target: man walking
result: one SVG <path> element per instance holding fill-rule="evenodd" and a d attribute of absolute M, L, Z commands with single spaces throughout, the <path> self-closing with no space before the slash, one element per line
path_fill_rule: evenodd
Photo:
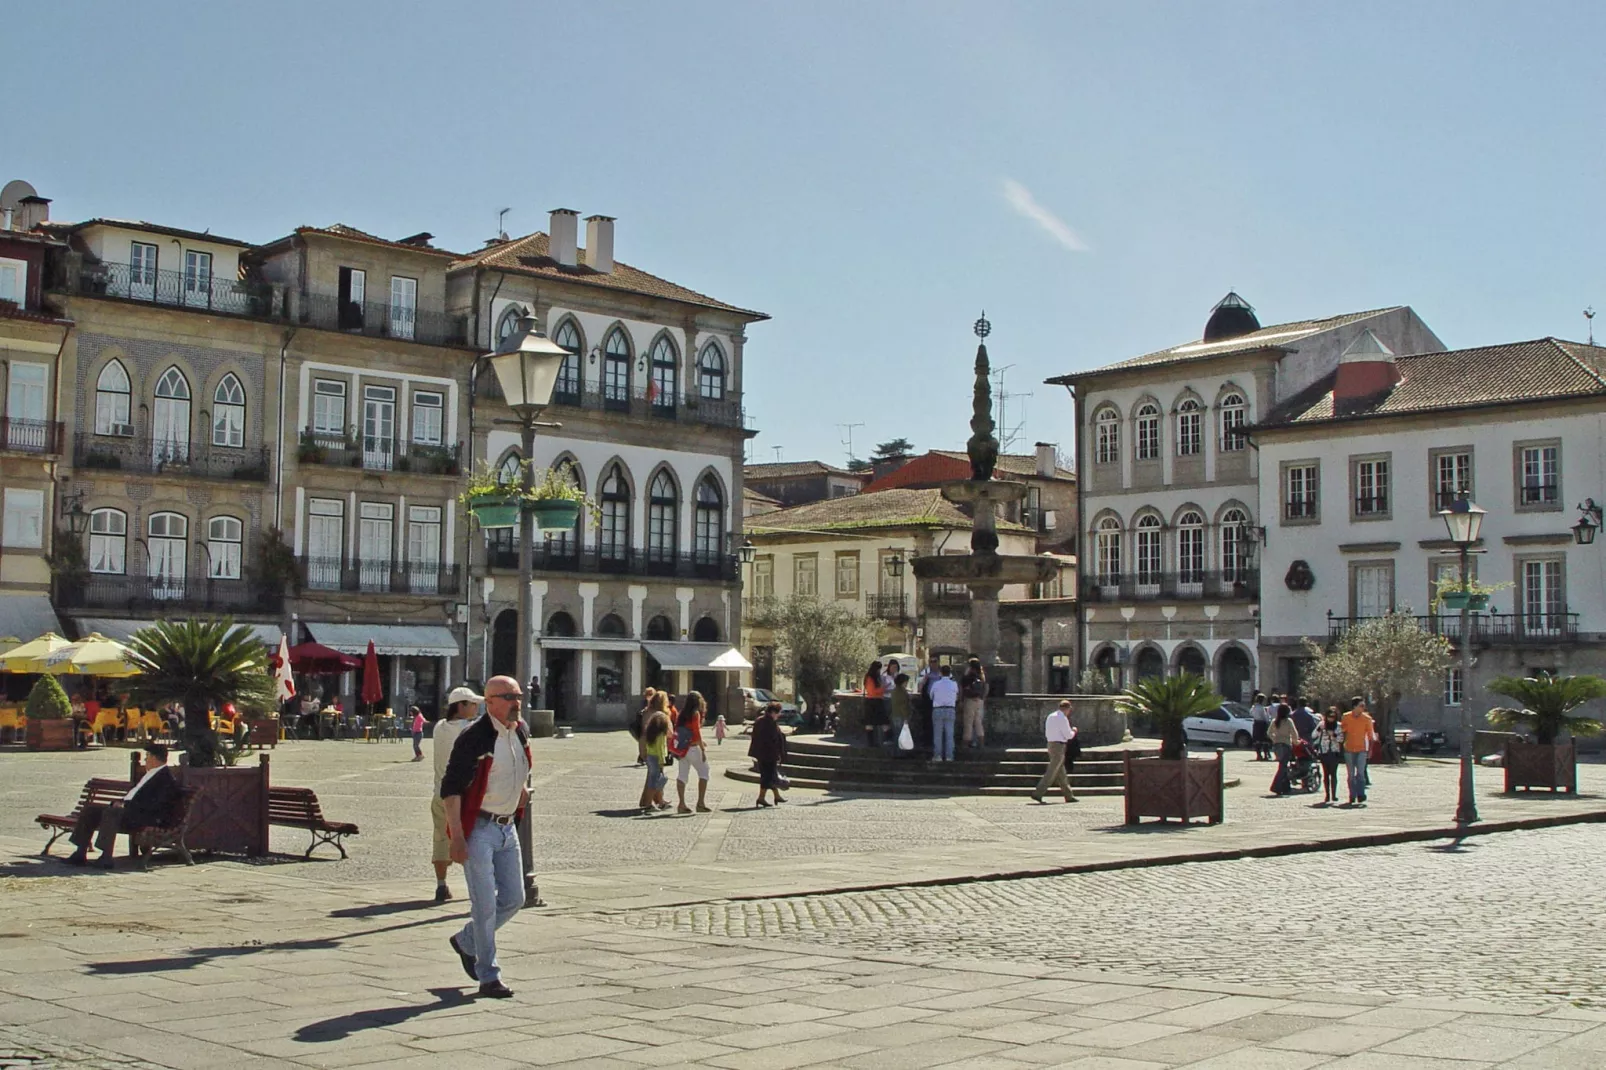
<path fill-rule="evenodd" d="M 113 867 L 116 839 L 119 834 L 135 832 L 143 828 L 168 824 L 181 797 L 181 788 L 167 763 L 168 751 L 164 745 L 148 744 L 144 747 L 143 777 L 117 802 L 109 805 L 86 804 L 80 812 L 69 837 L 76 850 L 65 860 L 69 865 L 86 865 L 88 849 L 92 839 L 100 854 L 94 865 L 109 869 Z"/>
<path fill-rule="evenodd" d="M 445 806 L 451 859 L 463 865 L 471 904 L 470 921 L 448 941 L 470 977 L 479 982 L 479 994 L 491 998 L 510 998 L 514 992 L 501 982 L 495 943 L 496 931 L 516 914 L 525 901 L 522 860 L 516 822 L 527 804 L 531 759 L 528 740 L 520 715 L 521 689 L 513 677 L 497 676 L 487 682 L 485 697 L 486 713 L 462 732 L 453 747 L 439 791 Z"/>
<path fill-rule="evenodd" d="M 1357 696 L 1351 699 L 1351 710 L 1341 719 L 1340 726 L 1343 738 L 1344 756 L 1347 772 L 1349 805 L 1366 804 L 1366 766 L 1372 742 L 1376 737 L 1375 723 L 1367 710 L 1364 698 Z"/>
<path fill-rule="evenodd" d="M 928 689 L 932 706 L 933 746 L 934 760 L 938 762 L 952 762 L 954 755 L 954 733 L 956 717 L 956 708 L 959 696 L 959 684 L 952 679 L 951 667 L 944 665 L 939 670 L 940 674 L 929 684 Z"/>
<path fill-rule="evenodd" d="M 1051 787 L 1059 787 L 1066 802 L 1078 802 L 1069 784 L 1068 767 L 1080 753 L 1077 729 L 1070 721 L 1072 706 L 1070 700 L 1061 700 L 1056 710 L 1052 711 L 1046 719 L 1044 731 L 1048 756 L 1048 765 L 1032 796 L 1040 805 L 1045 803 L 1044 793 Z"/>

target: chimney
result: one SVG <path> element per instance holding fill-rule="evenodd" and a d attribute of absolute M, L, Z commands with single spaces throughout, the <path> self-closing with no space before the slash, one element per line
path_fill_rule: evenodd
<path fill-rule="evenodd" d="M 1401 380 L 1392 351 L 1378 339 L 1370 329 L 1366 329 L 1341 354 L 1333 388 L 1333 400 L 1335 415 L 1361 407 L 1367 402 L 1387 392 Z"/>
<path fill-rule="evenodd" d="M 1057 477 L 1058 467 L 1057 452 L 1054 444 L 1050 443 L 1039 442 L 1035 444 L 1036 462 L 1036 473 L 1039 478 L 1051 479 Z"/>
<path fill-rule="evenodd" d="M 573 210 L 560 208 L 551 211 L 549 229 L 549 255 L 561 265 L 573 267 L 577 265 L 577 247 L 578 213 Z"/>
<path fill-rule="evenodd" d="M 13 229 L 14 208 L 6 207 L 0 210 L 0 230 L 9 231 Z"/>
<path fill-rule="evenodd" d="M 21 198 L 19 202 L 22 217 L 19 229 L 26 231 L 34 229 L 38 225 L 49 220 L 49 207 L 50 199 L 34 195 Z"/>
<path fill-rule="evenodd" d="M 587 217 L 587 236 L 586 249 L 588 266 L 599 273 L 612 273 L 614 266 L 613 254 L 614 242 L 614 217 L 599 215 Z"/>

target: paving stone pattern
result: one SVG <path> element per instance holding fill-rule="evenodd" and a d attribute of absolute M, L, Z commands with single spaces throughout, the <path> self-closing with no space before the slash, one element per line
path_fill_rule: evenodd
<path fill-rule="evenodd" d="M 0 1070 L 63 1068 L 69 1067 L 75 1070 L 162 1070 L 158 1065 L 130 1057 L 79 1045 L 68 1045 L 40 1033 L 14 1026 L 0 1025 Z"/>
<path fill-rule="evenodd" d="M 782 939 L 830 948 L 911 953 L 933 960 L 958 955 L 1153 976 L 1396 996 L 1476 997 L 1535 1004 L 1566 1000 L 1578 1005 L 1606 1006 L 1606 933 L 1586 921 L 1598 912 L 1602 830 L 1595 825 L 1479 837 L 1454 850 L 1423 844 L 1009 881 L 990 881 L 627 912 L 619 917 L 637 929 L 743 939 Z"/>

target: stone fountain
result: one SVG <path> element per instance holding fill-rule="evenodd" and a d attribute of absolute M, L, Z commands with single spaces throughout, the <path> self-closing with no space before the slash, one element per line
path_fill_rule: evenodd
<path fill-rule="evenodd" d="M 969 511 L 972 518 L 971 552 L 967 555 L 925 556 L 911 562 L 916 576 L 922 581 L 963 584 L 970 589 L 970 651 L 985 667 L 994 695 L 1002 694 L 1009 667 L 999 663 L 998 597 L 1002 586 L 1048 582 L 1055 578 L 1059 565 L 1054 559 L 1033 556 L 998 554 L 997 511 L 1000 506 L 1023 499 L 1029 490 L 1026 483 L 992 478 L 999 451 L 992 411 L 989 358 L 984 341 L 991 328 L 984 315 L 973 327 L 979 339 L 974 368 L 972 432 L 967 444 L 972 478 L 943 485 L 943 498 Z"/>

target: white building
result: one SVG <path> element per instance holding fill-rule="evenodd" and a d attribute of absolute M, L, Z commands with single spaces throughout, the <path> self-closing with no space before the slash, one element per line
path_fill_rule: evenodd
<path fill-rule="evenodd" d="M 1264 462 L 1241 432 L 1271 409 L 1333 373 L 1342 352 L 1367 330 L 1400 351 L 1428 352 L 1444 347 L 1412 310 L 1405 306 L 1263 327 L 1250 307 L 1234 293 L 1214 308 L 1200 340 L 1047 381 L 1067 386 L 1074 395 L 1082 541 L 1081 648 L 1089 664 L 1132 680 L 1183 670 L 1209 675 L 1227 698 L 1247 697 L 1263 676 L 1256 650 L 1261 578 L 1253 563 L 1258 533 L 1265 525 L 1258 490 Z"/>
<path fill-rule="evenodd" d="M 1572 528 L 1582 500 L 1606 501 L 1606 349 L 1549 339 L 1472 349 L 1395 356 L 1377 334 L 1367 331 L 1351 342 L 1340 364 L 1272 409 L 1252 430 L 1262 475 L 1256 511 L 1268 528 L 1261 563 L 1261 681 L 1268 686 L 1297 690 L 1307 636 L 1322 644 L 1359 620 L 1397 610 L 1413 612 L 1457 642 L 1460 615 L 1432 607 L 1438 577 L 1459 574 L 1439 511 L 1463 492 L 1487 511 L 1473 577 L 1482 585 L 1511 585 L 1491 597 L 1491 613 L 1475 618 L 1476 669 L 1468 687 L 1451 668 L 1439 693 L 1416 697 L 1403 711 L 1418 727 L 1457 727 L 1460 702 L 1470 700 L 1479 714 L 1506 700 L 1482 692 L 1484 681 L 1501 674 L 1599 672 L 1606 668 L 1606 545 L 1577 545 Z"/>

